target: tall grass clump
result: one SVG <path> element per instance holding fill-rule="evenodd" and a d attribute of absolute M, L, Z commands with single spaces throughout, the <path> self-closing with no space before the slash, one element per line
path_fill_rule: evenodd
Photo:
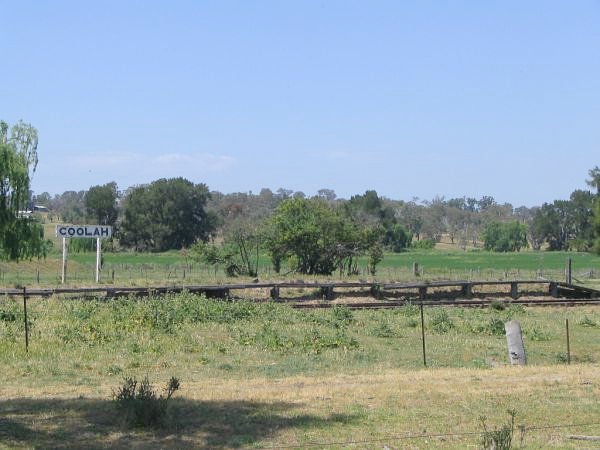
<path fill-rule="evenodd" d="M 480 420 L 482 424 L 483 432 L 480 440 L 480 444 L 484 450 L 508 450 L 512 448 L 514 429 L 515 416 L 517 414 L 515 410 L 509 410 L 510 421 L 498 429 L 490 430 L 487 426 L 487 418 L 481 415 Z"/>
<path fill-rule="evenodd" d="M 165 425 L 167 414 L 168 403 L 174 392 L 180 388 L 180 383 L 178 379 L 174 377 L 170 379 L 165 389 L 165 394 L 158 396 L 152 385 L 146 375 L 140 383 L 134 378 L 125 378 L 123 383 L 113 395 L 116 408 L 119 413 L 124 419 L 127 425 L 135 427 L 155 428 Z"/>

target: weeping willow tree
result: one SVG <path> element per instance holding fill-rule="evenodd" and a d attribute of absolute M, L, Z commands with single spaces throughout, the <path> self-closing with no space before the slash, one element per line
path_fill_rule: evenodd
<path fill-rule="evenodd" d="M 30 181 L 38 162 L 37 152 L 38 138 L 36 129 L 30 125 L 20 122 L 10 128 L 6 122 L 0 121 L 0 260 L 17 260 L 45 256 L 49 245 L 43 238 L 43 227 L 36 219 L 25 213 L 28 204 Z"/>

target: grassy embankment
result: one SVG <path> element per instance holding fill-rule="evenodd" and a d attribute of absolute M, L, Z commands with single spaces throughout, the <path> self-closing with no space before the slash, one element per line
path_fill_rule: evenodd
<path fill-rule="evenodd" d="M 517 410 L 517 425 L 525 425 L 524 448 L 569 448 L 568 434 L 600 435 L 600 424 L 565 428 L 542 428 L 538 427 L 600 422 L 600 311 L 596 308 L 546 308 L 468 309 L 426 308 L 428 368 L 422 368 L 419 309 L 413 306 L 383 311 L 351 311 L 343 307 L 314 311 L 294 310 L 284 305 L 208 301 L 188 294 L 161 299 L 102 302 L 53 299 L 46 301 L 32 300 L 29 306 L 32 329 L 30 352 L 24 353 L 22 315 L 20 301 L 0 300 L 0 361 L 4 378 L 0 388 L 0 447 L 92 447 L 233 448 L 237 447 L 266 448 L 326 443 L 319 448 L 347 448 L 350 441 L 360 442 L 352 448 L 463 448 L 476 445 L 479 436 L 467 433 L 481 431 L 479 416 L 486 415 L 491 426 L 507 423 L 507 409 Z M 115 412 L 110 393 L 120 385 L 124 376 L 147 376 L 161 387 L 172 375 L 181 379 L 182 389 L 176 394 L 167 426 L 157 431 L 129 430 Z M 530 365 L 526 368 L 507 368 L 503 321 L 514 317 L 522 323 Z M 572 366 L 566 366 L 565 321 L 568 317 L 571 327 Z M 408 434 L 428 436 L 407 439 Z"/>

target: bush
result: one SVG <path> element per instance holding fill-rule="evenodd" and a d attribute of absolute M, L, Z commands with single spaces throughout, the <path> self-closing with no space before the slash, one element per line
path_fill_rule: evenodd
<path fill-rule="evenodd" d="M 505 325 L 503 320 L 502 319 L 495 317 L 491 317 L 487 325 L 486 330 L 490 335 L 499 336 L 501 336 L 505 334 Z"/>
<path fill-rule="evenodd" d="M 178 379 L 172 376 L 165 390 L 165 396 L 158 396 L 146 376 L 142 381 L 138 382 L 135 378 L 125 378 L 123 384 L 114 395 L 114 399 L 118 412 L 122 414 L 127 424 L 136 427 L 148 427 L 153 428 L 164 425 L 167 414 L 167 410 L 168 402 L 175 391 L 180 388 L 180 383 Z"/>
<path fill-rule="evenodd" d="M 380 321 L 368 330 L 368 334 L 375 337 L 384 338 L 389 338 L 396 337 L 397 334 L 387 321 Z"/>
<path fill-rule="evenodd" d="M 411 248 L 417 250 L 430 250 L 434 248 L 435 246 L 435 241 L 431 239 L 424 239 L 420 240 L 414 241 L 411 244 Z"/>
<path fill-rule="evenodd" d="M 495 430 L 488 430 L 486 422 L 487 418 L 481 415 L 480 420 L 482 424 L 483 431 L 480 443 L 483 449 L 488 450 L 507 450 L 511 448 L 514 431 L 514 422 L 516 414 L 515 410 L 509 410 L 508 412 L 510 416 L 510 422 Z"/>
<path fill-rule="evenodd" d="M 454 328 L 454 324 L 452 320 L 445 309 L 439 310 L 441 311 L 436 312 L 432 319 L 430 323 L 433 330 L 439 333 L 445 333 L 449 331 Z"/>

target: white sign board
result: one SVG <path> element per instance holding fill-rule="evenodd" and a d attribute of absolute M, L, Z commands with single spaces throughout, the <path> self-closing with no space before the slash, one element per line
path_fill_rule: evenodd
<path fill-rule="evenodd" d="M 62 283 L 66 283 L 67 252 L 66 238 L 96 238 L 96 282 L 99 282 L 100 278 L 101 254 L 101 238 L 110 238 L 112 235 L 112 226 L 92 225 L 83 225 L 79 226 L 73 225 L 56 225 L 56 235 L 58 238 L 62 238 L 63 248 L 62 271 Z"/>
<path fill-rule="evenodd" d="M 112 236 L 112 226 L 92 225 L 83 225 L 79 226 L 71 225 L 56 225 L 56 236 L 64 238 L 108 238 Z"/>

